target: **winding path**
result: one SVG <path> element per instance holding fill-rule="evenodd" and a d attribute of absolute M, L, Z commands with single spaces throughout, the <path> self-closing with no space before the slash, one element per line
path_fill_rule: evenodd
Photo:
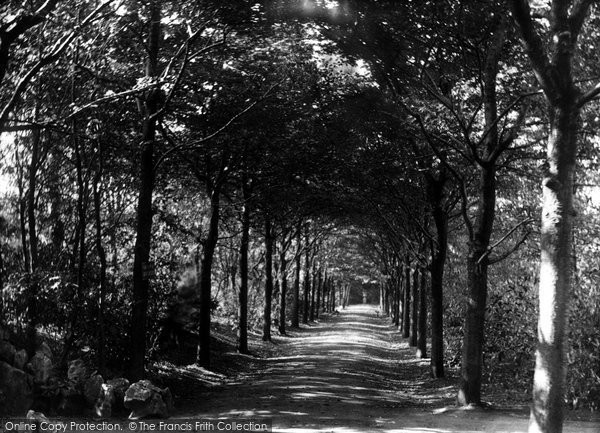
<path fill-rule="evenodd" d="M 197 403 L 198 409 L 181 416 L 203 420 L 242 419 L 258 422 L 265 419 L 273 420 L 273 432 L 356 432 L 383 431 L 392 433 L 503 432 L 527 432 L 527 411 L 466 411 L 453 408 L 454 388 L 452 383 L 431 380 L 428 375 L 428 362 L 414 359 L 413 352 L 386 319 L 378 317 L 374 306 L 353 306 L 337 315 L 326 316 L 316 323 L 291 333 L 290 337 L 278 337 L 275 342 L 278 355 L 262 360 L 247 358 L 253 365 L 252 371 L 235 381 L 215 387 L 204 393 Z M 564 433 L 600 433 L 600 424 L 588 422 L 570 422 Z M 446 407 L 450 409 L 433 410 Z"/>

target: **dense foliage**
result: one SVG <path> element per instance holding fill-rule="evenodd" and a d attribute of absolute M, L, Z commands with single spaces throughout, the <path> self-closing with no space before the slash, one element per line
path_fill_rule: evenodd
<path fill-rule="evenodd" d="M 0 7 L 0 186 L 0 325 L 8 327 L 23 347 L 33 348 L 40 337 L 51 343 L 64 362 L 83 355 L 111 377 L 128 373 L 135 257 L 140 236 L 140 213 L 150 213 L 150 259 L 142 262 L 142 280 L 148 282 L 144 357 L 150 362 L 165 356 L 174 333 L 195 343 L 202 313 L 202 279 L 209 273 L 210 318 L 219 325 L 240 329 L 240 289 L 248 281 L 247 326 L 252 330 L 281 326 L 281 309 L 287 305 L 284 322 L 317 319 L 320 310 L 343 305 L 346 300 L 378 299 L 383 310 L 401 327 L 402 301 L 411 269 L 421 269 L 427 286 L 434 280 L 434 262 L 443 263 L 443 364 L 455 375 L 463 359 L 465 321 L 470 298 L 467 263 L 486 263 L 483 383 L 529 392 L 534 364 L 540 246 L 540 184 L 548 169 L 543 151 L 551 116 L 519 40 L 519 33 L 504 2 L 446 2 L 444 11 L 432 2 L 263 2 L 85 1 L 47 2 L 52 10 L 39 9 L 43 2 L 4 2 Z M 593 97 L 581 110 L 572 257 L 573 289 L 569 324 L 568 375 L 565 398 L 572 407 L 600 407 L 600 274 L 598 269 L 600 190 L 598 182 L 598 103 Z M 585 83 L 598 74 L 597 8 L 592 8 L 580 36 L 575 73 Z M 153 144 L 149 159 L 151 209 L 142 212 L 138 198 L 144 188 L 142 172 L 149 139 Z M 483 180 L 493 170 L 494 199 L 486 215 Z M 537 2 L 535 28 L 547 28 L 548 2 Z M 477 226 L 489 222 L 488 244 L 478 246 Z M 249 269 L 245 275 L 241 262 L 246 232 Z M 154 29 L 158 32 L 153 60 L 151 39 Z"/>

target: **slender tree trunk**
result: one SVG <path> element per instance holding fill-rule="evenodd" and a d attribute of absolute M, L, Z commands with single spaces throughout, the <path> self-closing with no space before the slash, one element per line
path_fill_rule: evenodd
<path fill-rule="evenodd" d="M 336 309 L 336 304 L 337 306 L 336 299 L 336 293 L 337 295 L 336 286 L 336 282 L 333 282 L 332 285 L 332 294 L 331 298 L 332 302 L 331 308 L 331 312 L 334 312 Z M 341 286 L 341 282 L 338 282 L 339 286 Z"/>
<path fill-rule="evenodd" d="M 248 262 L 249 242 L 250 220 L 250 192 L 247 179 L 244 177 L 242 186 L 244 202 L 242 214 L 242 231 L 240 249 L 240 279 L 239 302 L 239 311 L 238 318 L 239 322 L 238 337 L 238 351 L 243 354 L 248 354 Z"/>
<path fill-rule="evenodd" d="M 388 290 L 392 293 L 392 310 L 393 324 L 395 327 L 399 327 L 401 322 L 400 304 L 401 304 L 400 300 L 401 294 L 400 280 L 397 278 L 390 280 L 390 285 Z"/>
<path fill-rule="evenodd" d="M 200 307 L 199 330 L 199 345 L 197 359 L 197 364 L 205 368 L 210 368 L 210 349 L 211 327 L 211 309 L 212 297 L 211 293 L 212 285 L 212 266 L 219 233 L 220 201 L 221 179 L 217 179 L 212 189 L 211 198 L 211 212 L 208 232 L 204 244 L 201 262 L 200 281 Z"/>
<path fill-rule="evenodd" d="M 312 277 L 311 292 L 310 309 L 310 313 L 309 320 L 314 323 L 315 317 L 315 299 L 316 295 L 317 277 L 316 263 L 316 259 L 313 259 L 313 268 Z"/>
<path fill-rule="evenodd" d="M 98 368 L 101 375 L 105 375 L 105 361 L 106 359 L 104 349 L 106 344 L 105 331 L 105 320 L 106 284 L 107 261 L 106 254 L 102 239 L 101 201 L 101 185 L 103 173 L 103 153 L 101 140 L 98 138 L 98 166 L 93 185 L 94 206 L 95 226 L 96 230 L 95 235 L 96 248 L 100 264 L 100 276 L 98 300 L 98 335 L 97 348 Z"/>
<path fill-rule="evenodd" d="M 443 282 L 448 240 L 448 217 L 442 206 L 442 202 L 446 180 L 445 174 L 443 171 L 437 179 L 430 176 L 426 179 L 428 188 L 428 195 L 432 210 L 432 214 L 436 230 L 436 244 L 432 246 L 431 281 L 431 355 L 430 369 L 432 377 L 437 378 L 441 378 L 445 376 L 444 367 L 444 342 L 443 337 L 444 333 L 443 318 Z"/>
<path fill-rule="evenodd" d="M 301 262 L 301 231 L 299 227 L 296 241 L 297 245 L 297 249 L 295 259 L 295 277 L 293 291 L 292 316 L 291 321 L 291 325 L 294 329 L 299 327 L 300 286 Z"/>
<path fill-rule="evenodd" d="M 418 328 L 417 331 L 417 357 L 422 359 L 427 357 L 426 343 L 427 341 L 427 306 L 428 298 L 427 293 L 426 274 L 425 269 L 421 269 L 420 275 L 419 296 Z"/>
<path fill-rule="evenodd" d="M 265 300 L 263 318 L 263 332 L 262 341 L 271 341 L 271 326 L 273 283 L 273 239 L 271 223 L 267 215 L 265 218 L 265 275 L 266 279 L 265 286 Z"/>
<path fill-rule="evenodd" d="M 280 264 L 281 282 L 280 305 L 279 333 L 282 335 L 286 335 L 287 295 L 287 266 L 286 251 L 282 246 L 282 250 L 280 254 Z"/>
<path fill-rule="evenodd" d="M 302 324 L 308 324 L 309 313 L 310 303 L 309 305 L 310 281 L 310 249 L 308 248 L 309 242 L 308 227 L 307 229 L 305 239 L 306 244 L 305 259 L 304 285 L 303 300 L 303 309 Z"/>
<path fill-rule="evenodd" d="M 30 266 L 28 270 L 29 276 L 27 303 L 27 340 L 28 352 L 31 357 L 36 351 L 36 340 L 37 334 L 36 330 L 38 318 L 37 298 L 39 289 L 37 279 L 36 272 L 38 268 L 38 245 L 35 198 L 37 186 L 37 175 L 40 162 L 40 148 L 41 140 L 40 131 L 37 129 L 32 132 L 32 153 L 29 171 L 27 199 L 27 217 L 29 237 Z M 37 113 L 37 106 L 35 110 Z"/>
<path fill-rule="evenodd" d="M 144 364 L 146 352 L 146 335 L 149 283 L 149 277 L 146 273 L 150 267 L 150 258 L 152 231 L 152 219 L 153 215 L 152 200 L 154 185 L 154 149 L 156 129 L 156 119 L 155 115 L 158 111 L 159 89 L 155 89 L 148 94 L 143 104 L 142 114 L 144 118 L 142 127 L 140 173 L 140 181 L 137 210 L 136 237 L 134 256 L 132 305 L 130 337 L 130 380 L 135 381 L 139 380 L 145 376 Z M 152 2 L 149 28 L 149 40 L 147 48 L 146 77 L 152 79 L 157 76 L 158 57 L 161 31 L 160 25 L 161 15 L 160 2 Z"/>
<path fill-rule="evenodd" d="M 321 303 L 322 292 L 323 286 L 323 272 L 322 268 L 320 268 L 318 277 L 317 294 L 316 300 L 315 317 L 318 321 L 319 316 L 319 312 Z"/>
<path fill-rule="evenodd" d="M 402 321 L 402 338 L 409 338 L 410 334 L 410 294 L 411 290 L 410 269 L 408 262 L 405 262 L 404 269 L 405 273 L 404 282 L 404 287 L 402 309 L 403 314 Z"/>
<path fill-rule="evenodd" d="M 411 293 L 411 304 L 412 312 L 411 310 L 410 333 L 409 344 L 412 348 L 417 346 L 418 315 L 419 299 L 418 295 L 419 291 L 419 269 L 416 265 L 413 271 L 413 277 Z"/>
<path fill-rule="evenodd" d="M 29 272 L 31 268 L 31 259 L 29 251 L 29 247 L 27 237 L 28 234 L 27 229 L 27 200 L 24 191 L 24 170 L 17 151 L 15 151 L 15 158 L 17 162 L 18 168 L 17 167 L 18 175 L 17 183 L 19 198 L 18 205 L 21 240 L 23 260 L 23 265 L 25 272 Z"/>

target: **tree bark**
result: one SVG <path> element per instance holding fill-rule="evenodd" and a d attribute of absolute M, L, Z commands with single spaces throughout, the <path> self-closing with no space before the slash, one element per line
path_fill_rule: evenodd
<path fill-rule="evenodd" d="M 272 310 L 273 282 L 273 237 L 271 223 L 268 216 L 265 216 L 265 279 L 266 277 L 265 286 L 265 300 L 263 316 L 263 332 L 262 341 L 271 341 L 271 320 Z"/>
<path fill-rule="evenodd" d="M 321 302 L 323 283 L 323 272 L 322 268 L 320 269 L 319 270 L 318 280 L 317 293 L 316 301 L 315 314 L 315 319 L 319 319 L 319 313 Z"/>
<path fill-rule="evenodd" d="M 294 329 L 299 327 L 300 300 L 300 285 L 301 263 L 301 231 L 299 226 L 298 228 L 297 237 L 296 241 L 297 245 L 297 249 L 295 259 L 295 276 L 293 292 L 292 315 L 291 321 L 291 325 Z"/>
<path fill-rule="evenodd" d="M 552 46 L 547 49 L 542 37 L 535 31 L 528 1 L 512 0 L 513 14 L 537 79 L 544 91 L 548 103 L 550 115 L 550 133 L 547 145 L 547 171 L 544 175 L 541 227 L 541 258 L 539 292 L 538 340 L 533 388 L 533 400 L 529 428 L 529 433 L 561 433 L 564 416 L 564 399 L 567 363 L 568 312 L 572 282 L 571 251 L 573 216 L 573 187 L 577 153 L 577 137 L 580 126 L 580 108 L 598 96 L 600 86 L 596 86 L 584 94 L 574 85 L 573 66 L 578 37 L 593 2 L 589 1 L 576 2 L 570 9 L 571 2 L 564 0 L 553 0 L 549 36 Z"/>
<path fill-rule="evenodd" d="M 211 335 L 212 271 L 212 266 L 219 233 L 220 203 L 221 181 L 220 174 L 212 187 L 211 196 L 211 210 L 209 228 L 204 244 L 201 261 L 200 282 L 200 302 L 199 335 L 199 343 L 197 359 L 197 364 L 205 368 L 210 368 L 210 341 Z"/>
<path fill-rule="evenodd" d="M 96 248 L 100 264 L 100 277 L 98 299 L 98 337 L 97 348 L 98 370 L 101 375 L 105 375 L 106 358 L 104 349 L 106 345 L 105 330 L 105 321 L 106 283 L 106 279 L 107 263 L 106 254 L 102 239 L 101 199 L 102 197 L 101 185 L 103 173 L 103 151 L 100 139 L 98 139 L 98 165 L 93 185 L 94 208 L 95 228 L 95 238 Z"/>
<path fill-rule="evenodd" d="M 428 194 L 428 198 L 431 206 L 432 215 L 436 229 L 436 242 L 434 246 L 432 243 L 431 282 L 431 357 L 430 368 L 432 377 L 437 378 L 441 378 L 445 376 L 444 365 L 444 342 L 443 337 L 444 333 L 443 318 L 443 286 L 444 270 L 447 252 L 448 242 L 448 216 L 442 206 L 442 202 L 446 180 L 445 172 L 443 172 L 436 178 L 429 176 L 426 178 Z"/>
<path fill-rule="evenodd" d="M 38 317 L 37 305 L 38 287 L 36 272 L 38 268 L 38 244 L 36 214 L 36 204 L 35 195 L 37 187 L 37 176 L 40 160 L 40 150 L 41 138 L 39 129 L 32 132 L 32 152 L 29 170 L 27 199 L 27 218 L 29 237 L 29 249 L 30 257 L 28 273 L 29 273 L 29 279 L 27 301 L 27 339 L 28 353 L 32 357 L 36 349 L 36 338 L 37 334 L 36 330 Z M 37 106 L 35 111 L 37 114 Z"/>
<path fill-rule="evenodd" d="M 315 300 L 316 294 L 317 276 L 316 263 L 316 259 L 313 259 L 313 268 L 312 277 L 311 292 L 310 307 L 310 311 L 309 320 L 314 323 L 315 317 Z"/>
<path fill-rule="evenodd" d="M 426 274 L 425 269 L 421 269 L 420 275 L 419 296 L 418 326 L 417 333 L 417 357 L 422 359 L 427 357 L 427 301 L 428 303 Z"/>
<path fill-rule="evenodd" d="M 506 149 L 509 142 L 500 139 L 497 123 L 498 115 L 496 88 L 498 68 L 506 31 L 506 23 L 502 20 L 494 33 L 492 42 L 487 54 L 483 74 L 483 100 L 485 125 L 488 132 L 483 143 L 484 147 L 483 157 L 478 164 L 479 184 L 477 190 L 477 209 L 472 223 L 464 213 L 465 222 L 470 228 L 469 250 L 467 256 L 467 286 L 468 296 L 464 329 L 461 368 L 461 379 L 457 400 L 460 405 L 481 405 L 481 390 L 483 366 L 483 356 L 485 316 L 488 286 L 489 247 L 495 216 L 496 190 L 496 161 L 501 152 Z"/>
<path fill-rule="evenodd" d="M 146 327 L 149 285 L 149 277 L 145 273 L 150 266 L 150 259 L 153 211 L 152 206 L 152 198 L 154 186 L 154 149 L 156 130 L 156 114 L 158 110 L 159 88 L 149 92 L 144 102 L 143 113 L 140 171 L 140 183 L 137 209 L 136 238 L 134 256 L 132 306 L 130 336 L 130 348 L 131 352 L 129 377 L 131 381 L 137 381 L 143 378 L 145 374 L 144 365 L 146 350 Z M 160 29 L 161 11 L 159 2 L 152 2 L 149 30 L 149 37 L 145 76 L 153 80 L 158 74 L 158 58 L 161 28 Z"/>
<path fill-rule="evenodd" d="M 413 278 L 411 290 L 411 310 L 410 331 L 409 346 L 413 347 L 417 347 L 418 316 L 419 306 L 419 269 L 416 265 L 413 271 Z"/>
<path fill-rule="evenodd" d="M 411 291 L 410 268 L 408 262 L 405 262 L 404 267 L 405 274 L 404 281 L 404 288 L 402 306 L 403 317 L 402 318 L 402 338 L 409 338 L 410 334 L 410 295 Z"/>
<path fill-rule="evenodd" d="M 286 251 L 282 248 L 280 255 L 280 270 L 281 280 L 280 303 L 279 333 L 282 335 L 286 335 L 287 296 L 287 264 Z"/>
<path fill-rule="evenodd" d="M 305 258 L 305 263 L 303 291 L 303 309 L 302 324 L 307 324 L 308 323 L 310 303 L 309 304 L 310 282 L 310 255 L 309 240 L 308 225 L 306 228 L 305 241 L 306 245 Z"/>
<path fill-rule="evenodd" d="M 238 351 L 243 354 L 248 354 L 248 262 L 249 242 L 250 220 L 250 193 L 249 186 L 246 175 L 243 180 L 242 188 L 244 201 L 242 213 L 242 230 L 240 248 L 240 276 L 239 307 L 238 321 L 239 325 L 238 334 Z"/>

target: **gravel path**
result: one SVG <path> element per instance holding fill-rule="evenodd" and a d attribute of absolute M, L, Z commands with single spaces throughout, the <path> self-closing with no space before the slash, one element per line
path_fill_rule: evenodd
<path fill-rule="evenodd" d="M 428 373 L 428 360 L 415 360 L 414 352 L 389 323 L 389 319 L 378 317 L 374 306 L 353 306 L 337 315 L 324 316 L 319 322 L 292 332 L 288 337 L 274 338 L 274 355 L 265 359 L 248 358 L 253 368 L 233 381 L 213 387 L 199 395 L 194 407 L 177 416 L 202 420 L 246 420 L 258 423 L 267 420 L 272 420 L 275 432 L 363 432 L 378 431 L 398 433 L 497 432 L 527 432 L 527 411 L 473 410 L 461 410 L 453 407 L 455 387 L 453 381 L 430 380 Z M 600 433 L 600 422 L 569 422 L 564 433 Z"/>

